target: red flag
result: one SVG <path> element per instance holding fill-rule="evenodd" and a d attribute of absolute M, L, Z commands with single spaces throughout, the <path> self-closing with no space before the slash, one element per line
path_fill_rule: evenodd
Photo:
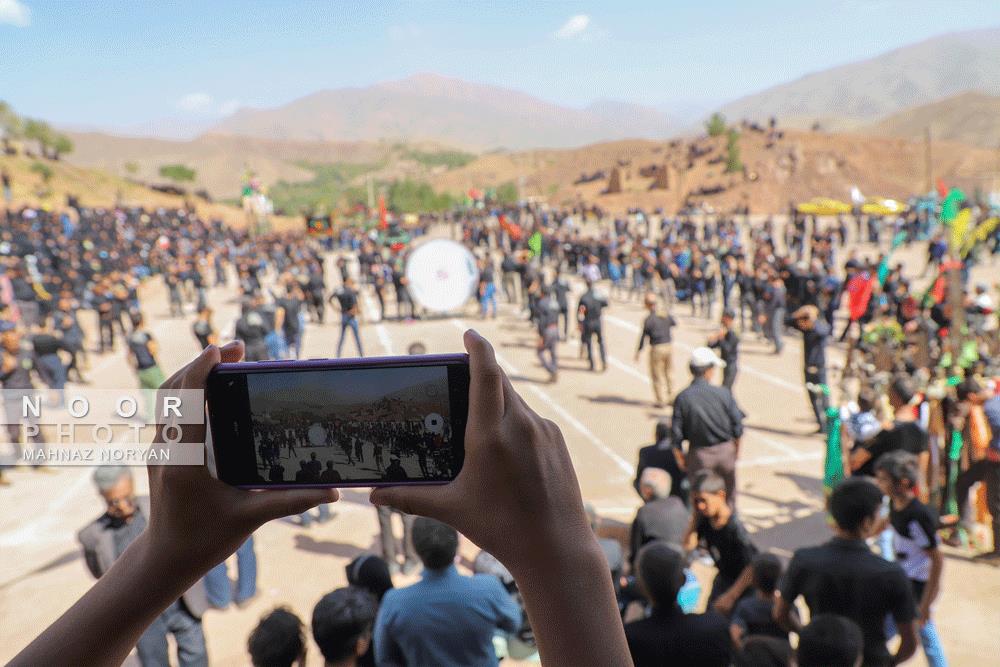
<path fill-rule="evenodd" d="M 849 296 L 848 308 L 851 321 L 857 321 L 865 314 L 872 294 L 874 279 L 868 271 L 856 274 L 848 283 L 846 289 Z"/>
<path fill-rule="evenodd" d="M 943 199 L 946 197 L 949 191 L 943 179 L 939 178 L 937 180 L 936 186 L 939 197 Z"/>
<path fill-rule="evenodd" d="M 513 241 L 520 241 L 522 234 L 522 229 L 518 224 L 509 220 L 504 214 L 500 214 L 498 220 L 501 228 L 505 230 Z"/>
<path fill-rule="evenodd" d="M 387 211 L 385 203 L 384 195 L 380 195 L 378 204 L 379 206 L 379 228 L 383 230 L 388 227 L 387 220 Z"/>
<path fill-rule="evenodd" d="M 940 275 L 935 281 L 931 289 L 931 296 L 936 304 L 939 304 L 943 302 L 945 298 L 946 288 L 946 279 L 944 275 Z"/>

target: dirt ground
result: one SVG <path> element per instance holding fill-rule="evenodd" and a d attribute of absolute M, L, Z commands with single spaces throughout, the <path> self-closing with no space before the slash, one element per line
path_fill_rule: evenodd
<path fill-rule="evenodd" d="M 404 354 L 411 343 L 422 342 L 430 353 L 461 351 L 461 332 L 473 326 L 493 342 L 502 365 L 530 406 L 560 424 L 573 457 L 585 497 L 608 522 L 629 522 L 640 502 L 631 485 L 638 448 L 651 442 L 655 420 L 670 413 L 655 408 L 644 361 L 632 361 L 644 312 L 638 303 L 615 300 L 607 311 L 604 328 L 609 367 L 605 373 L 591 373 L 579 355 L 579 340 L 561 344 L 559 383 L 550 384 L 536 357 L 533 331 L 518 309 L 504 303 L 497 319 L 481 321 L 471 304 L 466 313 L 415 322 L 378 321 L 373 298 L 366 298 L 362 339 L 368 353 Z M 739 512 L 758 545 L 786 558 L 798 547 L 828 539 L 821 482 L 824 442 L 815 429 L 801 377 L 802 352 L 799 337 L 791 333 L 783 355 L 773 355 L 768 344 L 744 334 L 735 396 L 748 416 L 738 472 Z M 59 467 L 43 473 L 20 467 L 9 475 L 13 483 L 0 491 L 0 626 L 0 662 L 10 658 L 92 584 L 74 533 L 103 511 L 103 505 L 92 486 L 89 468 Z M 203 620 L 212 665 L 247 665 L 246 639 L 259 618 L 277 605 L 286 605 L 308 622 L 313 607 L 323 594 L 346 583 L 345 566 L 356 554 L 378 549 L 376 515 L 363 490 L 345 490 L 332 521 L 305 529 L 290 519 L 271 522 L 256 532 L 259 594 L 247 608 L 208 612 Z M 965 554 L 948 549 L 936 620 L 951 665 L 989 665 L 1000 651 L 1000 637 L 982 629 L 1000 627 L 1000 569 L 972 562 Z M 160 363 L 168 375 L 199 351 L 190 329 L 193 315 L 170 319 L 162 286 L 148 288 L 143 307 L 161 347 Z M 690 316 L 688 307 L 678 307 L 673 366 L 674 392 L 688 384 L 687 360 L 692 348 L 703 343 L 717 323 Z M 121 346 L 114 355 L 91 355 L 90 380 L 95 387 L 135 387 L 136 382 Z M 333 357 L 339 328 L 329 317 L 326 325 L 309 324 L 305 336 L 303 357 Z M 230 336 L 238 307 L 232 287 L 209 292 L 219 330 Z M 924 267 L 921 249 L 899 255 L 913 272 Z M 323 664 L 317 647 L 310 643 L 308 665 Z M 706 590 L 713 571 L 701 566 L 698 573 Z M 983 278 L 996 277 L 995 266 L 976 269 Z M 463 544 L 462 555 L 469 560 L 477 553 L 473 545 Z M 135 469 L 140 489 L 146 489 L 145 470 Z M 397 586 L 415 580 L 413 576 L 396 578 Z M 923 664 L 922 653 L 909 664 Z M 833 350 L 833 365 L 842 354 Z"/>

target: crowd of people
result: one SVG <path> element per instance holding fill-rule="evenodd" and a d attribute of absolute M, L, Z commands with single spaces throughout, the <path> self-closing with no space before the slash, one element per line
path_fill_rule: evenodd
<path fill-rule="evenodd" d="M 828 223 L 794 214 L 783 228 L 773 218 L 753 225 L 743 216 L 658 215 L 640 212 L 594 225 L 595 212 L 527 207 L 463 212 L 444 222 L 481 262 L 476 299 L 480 316 L 507 316 L 523 318 L 537 335 L 539 363 L 557 383 L 560 347 L 574 328 L 591 371 L 607 370 L 602 316 L 619 301 L 641 301 L 648 311 L 636 348 L 636 361 L 647 345 L 654 405 L 673 409 L 655 428 L 655 443 L 640 450 L 634 485 L 643 503 L 617 549 L 582 521 L 601 556 L 601 575 L 576 592 L 592 617 L 603 618 L 605 644 L 639 665 L 884 665 L 906 661 L 921 647 L 931 665 L 947 664 L 933 618 L 943 572 L 942 544 L 979 551 L 983 563 L 1000 560 L 1000 402 L 996 387 L 997 315 L 989 286 L 970 284 L 970 268 L 1000 247 L 995 231 L 961 262 L 940 249 L 941 228 L 927 211 L 890 221 L 857 215 L 853 245 L 846 215 Z M 143 323 L 140 284 L 149 279 L 164 281 L 174 316 L 197 310 L 192 329 L 199 346 L 218 343 L 206 286 L 227 286 L 234 275 L 242 312 L 233 329 L 249 360 L 297 357 L 309 323 L 322 323 L 327 304 L 341 311 L 339 355 L 349 329 L 360 355 L 361 301 L 372 294 L 384 319 L 394 302 L 399 319 L 419 316 L 404 277 L 406 250 L 381 243 L 377 230 L 354 229 L 325 240 L 292 233 L 254 238 L 183 211 L 91 210 L 78 207 L 58 215 L 32 209 L 9 210 L 3 236 L 4 389 L 39 380 L 60 389 L 70 370 L 86 372 L 87 344 L 76 313 L 95 311 L 102 350 L 124 338 L 142 387 L 162 385 L 155 338 Z M 545 613 L 567 603 L 554 589 L 579 586 L 573 569 L 525 568 L 522 553 L 549 544 L 544 517 L 531 517 L 538 545 L 504 545 L 462 507 L 442 510 L 429 495 L 399 487 L 376 492 L 384 561 L 373 555 L 348 567 L 353 586 L 330 593 L 312 611 L 311 632 L 328 664 L 496 664 L 497 655 L 558 660 L 583 649 L 564 646 L 579 634 L 552 622 Z M 787 563 L 760 549 L 741 520 L 737 474 L 745 415 L 735 400 L 741 340 L 757 335 L 781 355 L 788 331 L 801 333 L 803 389 L 820 432 L 836 445 L 827 501 L 834 536 L 823 544 L 798 548 Z M 104 470 L 94 478 L 108 511 L 79 535 L 92 573 L 102 577 L 144 531 L 152 510 L 135 497 L 126 476 Z M 188 597 L 197 584 L 159 609 L 138 641 L 142 664 L 165 664 L 166 634 L 176 636 L 183 665 L 206 661 L 199 618 L 209 606 Z M 286 608 L 264 617 L 247 644 L 254 664 L 295 664 L 305 652 L 304 625 Z M 682 311 L 720 324 L 688 358 L 691 382 L 676 394 L 672 376 L 673 337 Z M 702 614 L 683 601 L 692 563 L 705 554 L 716 568 Z M 930 287 L 916 291 L 920 270 L 891 261 L 895 245 L 929 243 Z M 472 578 L 456 572 L 457 528 L 484 549 Z M 220 546 L 202 565 L 217 573 L 219 558 L 242 550 L 241 570 L 252 567 L 252 533 Z M 500 471 L 477 471 L 474 457 L 451 487 L 468 492 L 475 479 L 487 491 Z M 584 513 L 579 491 L 560 491 L 560 503 L 539 502 L 565 512 L 559 524 Z M 838 407 L 826 352 L 842 345 L 844 359 Z M 394 590 L 391 578 L 420 561 L 425 572 L 419 584 Z M 260 454 L 272 469 L 285 442 L 279 437 Z M 391 534 L 391 515 L 403 514 L 403 547 Z M 598 650 L 575 664 L 613 664 Z M 535 458 L 527 457 L 520 472 L 533 480 Z M 325 275 L 329 254 L 340 276 Z M 799 599 L 810 614 L 808 625 L 800 619 Z M 613 623 L 602 609 L 610 593 Z M 517 491 L 529 482 L 505 477 Z M 508 528 L 502 513 L 489 521 Z M 542 428 L 546 441 L 562 439 Z M 959 300 L 948 298 L 955 280 Z M 900 637 L 893 654 L 886 642 Z"/>

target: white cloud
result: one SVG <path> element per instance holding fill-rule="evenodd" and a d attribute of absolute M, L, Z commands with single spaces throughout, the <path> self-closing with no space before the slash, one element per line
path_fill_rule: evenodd
<path fill-rule="evenodd" d="M 177 102 L 177 107 L 184 111 L 196 113 L 206 113 L 210 111 L 213 103 L 213 99 L 208 93 L 191 93 L 181 97 Z"/>
<path fill-rule="evenodd" d="M 571 17 L 556 31 L 552 34 L 555 38 L 566 40 L 585 37 L 591 25 L 591 16 L 584 14 L 579 14 Z"/>
<path fill-rule="evenodd" d="M 182 111 L 193 114 L 215 116 L 226 116 L 235 112 L 240 107 L 240 101 L 236 99 L 231 99 L 218 103 L 210 94 L 202 92 L 188 93 L 177 100 L 176 107 Z"/>
<path fill-rule="evenodd" d="M 218 108 L 218 114 L 222 116 L 227 116 L 233 114 L 240 106 L 240 101 L 234 98 L 221 103 Z"/>
<path fill-rule="evenodd" d="M 31 10 L 19 0 L 0 0 L 0 24 L 9 24 L 18 27 L 26 27 L 30 25 L 31 17 Z"/>

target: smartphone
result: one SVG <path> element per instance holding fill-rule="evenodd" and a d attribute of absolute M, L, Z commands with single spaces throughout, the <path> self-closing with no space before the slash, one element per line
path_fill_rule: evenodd
<path fill-rule="evenodd" d="M 468 411 L 469 369 L 467 354 L 373 358 L 221 363 L 210 373 L 205 391 L 218 479 L 241 488 L 341 487 L 447 483 L 458 475 L 464 460 L 464 437 Z"/>

